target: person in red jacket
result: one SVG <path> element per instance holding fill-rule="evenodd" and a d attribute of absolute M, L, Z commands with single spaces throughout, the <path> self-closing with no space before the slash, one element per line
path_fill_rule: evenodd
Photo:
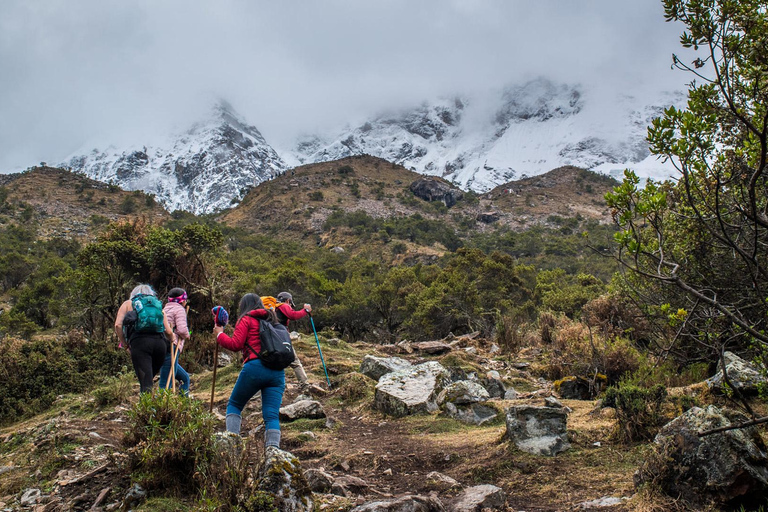
<path fill-rule="evenodd" d="M 290 321 L 305 318 L 311 311 L 311 305 L 306 302 L 301 310 L 294 310 L 295 305 L 293 301 L 292 296 L 289 292 L 280 292 L 275 298 L 281 303 L 275 309 L 277 320 L 287 328 Z M 310 385 L 307 375 L 299 358 L 294 349 L 295 360 L 290 364 L 299 382 L 299 389 L 302 394 L 309 394 L 314 388 Z"/>
<path fill-rule="evenodd" d="M 226 348 L 236 352 L 241 351 L 243 356 L 243 366 L 228 402 L 226 420 L 226 430 L 239 435 L 241 427 L 241 418 L 242 410 L 253 396 L 260 391 L 262 400 L 262 415 L 265 426 L 265 446 L 279 448 L 280 437 L 279 411 L 285 387 L 284 370 L 274 370 L 264 367 L 258 357 L 261 347 L 259 331 L 259 319 L 277 321 L 274 311 L 266 310 L 259 295 L 250 293 L 243 296 L 238 306 L 238 317 L 232 337 L 223 332 L 223 327 L 215 326 L 213 330 L 217 343 Z"/>

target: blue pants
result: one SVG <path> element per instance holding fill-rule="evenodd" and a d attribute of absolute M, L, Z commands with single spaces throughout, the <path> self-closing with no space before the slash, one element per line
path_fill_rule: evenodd
<path fill-rule="evenodd" d="M 175 369 L 175 378 L 183 383 L 180 388 L 183 394 L 187 395 L 190 387 L 190 378 L 188 374 L 181 366 L 178 361 L 179 357 L 178 354 Z M 162 390 L 166 388 L 171 367 L 171 355 L 167 354 L 163 365 L 160 370 L 159 381 L 159 386 Z M 172 387 L 172 382 L 169 387 Z"/>
<path fill-rule="evenodd" d="M 261 391 L 262 405 L 262 416 L 267 429 L 279 430 L 279 411 L 285 386 L 285 376 L 283 370 L 272 370 L 264 367 L 259 359 L 254 359 L 245 363 L 230 396 L 227 408 L 227 415 L 234 414 L 240 416 L 243 409 L 247 403 L 257 392 Z"/>

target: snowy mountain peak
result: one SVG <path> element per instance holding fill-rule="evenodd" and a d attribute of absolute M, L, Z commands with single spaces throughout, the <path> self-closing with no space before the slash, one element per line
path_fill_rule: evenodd
<path fill-rule="evenodd" d="M 95 144 L 83 146 L 88 150 L 79 151 L 61 164 L 96 180 L 117 184 L 129 190 L 139 189 L 155 194 L 158 200 L 169 210 L 181 209 L 200 214 L 214 212 L 228 207 L 240 200 L 247 189 L 275 176 L 285 170 L 285 164 L 255 126 L 248 124 L 225 100 L 217 100 L 212 105 L 207 115 L 186 129 L 156 140 L 122 146 L 111 145 L 105 147 Z"/>

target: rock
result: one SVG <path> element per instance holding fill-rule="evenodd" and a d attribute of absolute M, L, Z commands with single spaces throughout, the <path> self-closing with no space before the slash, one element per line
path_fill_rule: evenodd
<path fill-rule="evenodd" d="M 488 392 L 490 397 L 497 398 L 504 398 L 506 390 L 505 386 L 502 381 L 498 378 L 490 377 L 480 379 L 483 386 Z M 498 372 L 490 372 L 488 373 L 496 373 L 498 376 Z"/>
<path fill-rule="evenodd" d="M 490 348 L 489 351 L 491 354 L 497 354 L 501 352 L 501 350 L 499 346 L 497 344 L 493 343 Z"/>
<path fill-rule="evenodd" d="M 519 394 L 514 388 L 510 388 L 505 391 L 504 398 L 506 400 L 514 400 L 518 398 Z"/>
<path fill-rule="evenodd" d="M 219 352 L 217 361 L 218 367 L 225 367 L 231 364 L 232 362 L 232 358 L 228 354 L 221 352 Z"/>
<path fill-rule="evenodd" d="M 362 361 L 359 372 L 377 381 L 384 375 L 392 372 L 406 369 L 413 366 L 409 361 L 396 357 L 390 357 L 384 358 L 371 355 L 366 355 Z"/>
<path fill-rule="evenodd" d="M 400 352 L 409 354 L 413 353 L 413 349 L 410 342 L 406 340 L 402 340 L 404 341 L 399 342 L 395 345 L 398 349 Z"/>
<path fill-rule="evenodd" d="M 311 490 L 318 493 L 327 493 L 331 490 L 334 480 L 333 476 L 326 472 L 320 469 L 309 469 L 304 472 L 304 475 Z"/>
<path fill-rule="evenodd" d="M 545 406 L 548 406 L 546 407 L 560 408 L 564 407 L 562 403 L 554 397 L 546 397 L 544 398 Z"/>
<path fill-rule="evenodd" d="M 336 246 L 332 248 L 331 247 L 330 251 L 337 254 L 344 253 L 345 251 L 344 247 Z"/>
<path fill-rule="evenodd" d="M 412 183 L 409 188 L 412 193 L 418 197 L 427 201 L 441 201 L 449 208 L 456 204 L 457 201 L 463 198 L 463 192 L 453 187 L 441 180 L 434 178 L 425 177 L 417 180 Z"/>
<path fill-rule="evenodd" d="M 463 350 L 468 354 L 472 355 L 476 355 L 478 352 L 476 348 L 477 347 L 470 346 L 469 347 L 465 347 Z"/>
<path fill-rule="evenodd" d="M 147 491 L 142 488 L 139 484 L 134 484 L 129 490 L 126 495 L 123 501 L 121 508 L 123 510 L 130 510 L 135 507 L 141 504 L 147 497 Z"/>
<path fill-rule="evenodd" d="M 431 496 L 409 495 L 389 500 L 371 502 L 356 507 L 350 510 L 350 512 L 445 512 L 442 502 L 436 497 Z"/>
<path fill-rule="evenodd" d="M 351 497 L 366 493 L 369 486 L 365 481 L 357 477 L 349 475 L 344 475 L 335 479 L 332 485 L 331 493 L 340 496 Z"/>
<path fill-rule="evenodd" d="M 405 370 L 390 373 L 381 377 L 375 391 L 374 408 L 386 414 L 397 417 L 414 414 L 435 412 L 438 408 L 436 401 L 437 396 L 449 382 L 449 374 L 443 366 L 433 360 Z"/>
<path fill-rule="evenodd" d="M 466 488 L 453 504 L 452 511 L 457 512 L 479 512 L 485 509 L 500 510 L 504 507 L 506 496 L 502 489 L 493 485 L 481 485 L 467 488 Z"/>
<path fill-rule="evenodd" d="M 463 381 L 454 382 L 449 385 L 439 393 L 437 400 L 438 405 L 443 405 L 448 402 L 458 405 L 468 404 L 482 402 L 488 400 L 490 396 L 487 390 L 480 384 L 472 381 L 462 380 Z"/>
<path fill-rule="evenodd" d="M 494 370 L 491 370 L 487 372 L 486 377 L 490 379 L 500 380 L 502 378 L 501 377 L 498 371 Z"/>
<path fill-rule="evenodd" d="M 570 376 L 554 382 L 554 390 L 560 397 L 565 399 L 590 400 L 593 395 L 589 381 L 582 377 Z"/>
<path fill-rule="evenodd" d="M 461 484 L 456 480 L 451 477 L 435 471 L 426 474 L 427 482 L 437 487 L 444 489 L 461 488 Z"/>
<path fill-rule="evenodd" d="M 299 340 L 301 338 L 301 334 L 299 332 L 295 331 L 291 331 L 290 333 L 290 337 L 293 343 L 293 341 L 295 341 Z"/>
<path fill-rule="evenodd" d="M 326 415 L 320 402 L 312 400 L 302 400 L 293 403 L 285 407 L 281 407 L 279 411 L 279 417 L 280 421 L 294 421 L 301 418 L 314 419 L 326 418 Z"/>
<path fill-rule="evenodd" d="M 744 393 L 751 394 L 757 393 L 759 384 L 767 382 L 760 370 L 750 363 L 731 352 L 725 352 L 724 357 L 728 378 L 733 386 Z M 724 378 L 721 364 L 718 365 L 719 371 L 713 376 L 705 381 L 709 388 L 715 390 L 722 390 L 726 384 Z"/>
<path fill-rule="evenodd" d="M 614 507 L 620 505 L 629 498 L 622 498 L 606 496 L 605 497 L 590 501 L 580 503 L 576 505 L 578 509 L 592 509 L 608 507 Z"/>
<path fill-rule="evenodd" d="M 424 342 L 413 343 L 412 346 L 414 349 L 432 355 L 437 355 L 444 354 L 451 351 L 452 349 L 450 345 L 443 343 L 439 341 L 428 341 Z"/>
<path fill-rule="evenodd" d="M 212 436 L 214 458 L 213 463 L 224 468 L 230 468 L 235 469 L 239 467 L 245 448 L 245 444 L 243 438 L 239 435 L 228 432 L 217 432 Z"/>
<path fill-rule="evenodd" d="M 314 501 L 311 489 L 303 474 L 299 460 L 290 453 L 274 447 L 267 447 L 265 453 L 265 459 L 258 475 L 258 489 L 273 494 L 276 505 L 281 512 L 311 512 L 314 507 Z"/>
<path fill-rule="evenodd" d="M 0 475 L 9 472 L 19 469 L 19 467 L 17 466 L 0 466 Z"/>
<path fill-rule="evenodd" d="M 20 499 L 20 505 L 26 507 L 31 507 L 35 505 L 42 496 L 41 490 L 36 488 L 30 488 L 24 491 Z"/>
<path fill-rule="evenodd" d="M 500 216 L 499 212 L 493 211 L 485 212 L 478 213 L 477 218 L 476 216 L 477 221 L 488 224 L 495 222 L 499 220 Z"/>
<path fill-rule="evenodd" d="M 521 450 L 536 455 L 553 456 L 570 448 L 567 436 L 567 414 L 565 410 L 542 406 L 543 407 L 523 405 L 519 406 L 513 406 L 508 409 L 506 417 L 506 431 L 509 438 Z"/>
<path fill-rule="evenodd" d="M 447 402 L 444 407 L 445 414 L 464 423 L 476 425 L 481 425 L 497 418 L 500 412 L 492 406 L 480 403 L 475 403 L 467 405 L 457 405 Z"/>
<path fill-rule="evenodd" d="M 735 411 L 723 410 L 711 405 L 705 408 L 693 407 L 663 427 L 654 440 L 654 453 L 649 456 L 634 476 L 636 487 L 652 480 L 668 495 L 679 496 L 693 504 L 703 504 L 708 503 L 736 505 L 735 500 L 763 495 L 768 492 L 768 450 L 755 427 L 731 430 L 699 438 L 698 433 L 710 429 L 748 421 L 745 416 Z"/>

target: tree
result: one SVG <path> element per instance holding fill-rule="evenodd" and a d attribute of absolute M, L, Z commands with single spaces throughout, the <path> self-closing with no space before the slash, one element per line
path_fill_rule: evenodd
<path fill-rule="evenodd" d="M 768 152 L 768 11 L 764 0 L 663 0 L 666 20 L 681 22 L 687 27 L 680 39 L 682 46 L 696 55 L 689 63 L 675 54 L 672 65 L 692 75 L 686 109 L 670 108 L 648 128 L 648 140 L 652 153 L 672 163 L 678 172 L 677 181 L 649 182 L 641 189 L 637 176 L 627 170 L 623 183 L 606 197 L 622 230 L 616 237 L 620 247 L 619 259 L 629 270 L 644 278 L 646 290 L 654 292 L 659 312 L 667 315 L 677 332 L 677 339 L 710 356 L 730 347 L 745 348 L 753 345 L 763 354 L 768 346 L 768 302 L 768 189 L 765 175 Z"/>

